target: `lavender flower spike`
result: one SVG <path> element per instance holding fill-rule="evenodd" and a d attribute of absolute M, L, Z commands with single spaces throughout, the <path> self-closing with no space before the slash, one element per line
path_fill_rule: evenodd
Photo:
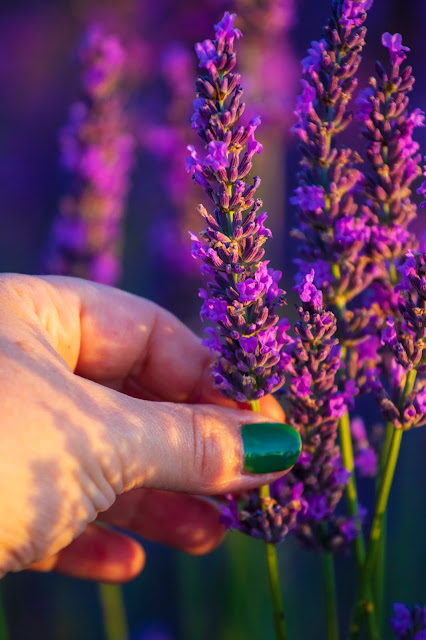
<path fill-rule="evenodd" d="M 222 508 L 222 521 L 226 526 L 272 542 L 280 542 L 291 530 L 305 547 L 320 550 L 336 551 L 346 547 L 358 533 L 354 518 L 336 516 L 334 512 L 346 486 L 349 475 L 342 463 L 339 447 L 336 443 L 338 420 L 347 410 L 353 394 L 352 384 L 340 391 L 335 381 L 336 375 L 341 366 L 341 350 L 336 337 L 336 319 L 333 313 L 324 310 L 322 294 L 313 283 L 314 275 L 312 270 L 297 287 L 301 302 L 298 309 L 299 319 L 295 327 L 296 339 L 288 338 L 285 349 L 287 358 L 286 368 L 291 377 L 285 396 L 290 424 L 298 430 L 302 439 L 302 454 L 290 473 L 270 485 L 270 498 L 262 503 L 258 491 L 253 491 L 238 504 L 232 497 L 228 496 L 228 506 Z"/>
<path fill-rule="evenodd" d="M 336 319 L 333 313 L 324 309 L 321 291 L 313 284 L 314 274 L 313 269 L 296 288 L 299 292 L 301 303 L 298 309 L 299 319 L 295 326 L 296 339 L 286 347 L 289 360 L 288 369 L 292 377 L 285 394 L 290 423 L 299 431 L 302 439 L 302 454 L 290 473 L 281 481 L 288 489 L 303 486 L 301 497 L 304 507 L 298 515 L 296 525 L 292 531 L 303 545 L 318 550 L 335 551 L 347 545 L 358 533 L 354 519 L 335 515 L 335 510 L 347 483 L 349 475 L 343 465 L 339 448 L 336 442 L 338 421 L 352 404 L 353 391 L 351 382 L 340 391 L 336 383 L 336 375 L 341 367 L 341 348 L 336 337 Z"/>
<path fill-rule="evenodd" d="M 401 273 L 402 280 L 398 288 L 400 292 L 399 311 L 395 318 L 389 316 L 386 328 L 382 332 L 382 343 L 388 347 L 393 354 L 395 363 L 399 366 L 400 376 L 408 375 L 413 370 L 416 374 L 415 386 L 406 398 L 399 383 L 392 391 L 392 398 L 385 388 L 380 386 L 377 392 L 381 411 L 385 419 L 393 422 L 396 428 L 408 429 L 426 424 L 426 254 L 414 254 L 409 252 L 404 263 L 399 269 Z"/>
<path fill-rule="evenodd" d="M 129 186 L 129 172 L 132 167 L 134 140 L 127 130 L 123 109 L 123 100 L 119 86 L 122 79 L 125 53 L 117 37 L 105 33 L 100 26 L 91 26 L 78 53 L 82 69 L 81 79 L 83 91 L 82 100 L 71 106 L 69 120 L 60 135 L 62 162 L 69 176 L 69 192 L 61 201 L 59 214 L 54 224 L 44 266 L 46 272 L 83 277 L 108 284 L 116 284 L 120 275 L 121 225 L 125 200 Z"/>
<path fill-rule="evenodd" d="M 286 360 L 283 347 L 288 341 L 285 322 L 278 319 L 277 310 L 284 302 L 284 292 L 278 285 L 281 273 L 268 267 L 268 261 L 264 261 L 264 244 L 270 232 L 264 225 L 266 214 L 258 213 L 263 203 L 254 196 L 260 180 L 256 175 L 250 183 L 244 181 L 251 170 L 253 155 L 261 152 L 262 146 L 254 137 L 261 118 L 255 117 L 245 125 L 240 125 L 239 120 L 244 110 L 239 74 L 233 72 L 236 62 L 234 40 L 241 37 L 241 32 L 233 26 L 235 15 L 226 12 L 222 20 L 215 26 L 216 41 L 207 40 L 195 46 L 201 70 L 196 82 L 197 95 L 194 104 L 193 127 L 203 141 L 204 149 L 200 155 L 192 145 L 188 147 L 187 169 L 197 183 L 202 186 L 214 204 L 214 210 L 210 213 L 201 204 L 198 211 L 204 217 L 207 229 L 201 234 L 202 242 L 193 233 L 193 256 L 203 261 L 202 271 L 208 278 L 207 288 L 199 291 L 203 301 L 201 317 L 214 322 L 215 328 L 205 329 L 209 336 L 205 343 L 211 350 L 220 353 L 213 372 L 215 384 L 226 396 L 241 402 L 254 401 L 277 390 L 283 385 Z"/>
<path fill-rule="evenodd" d="M 400 34 L 392 35 L 386 32 L 382 37 L 382 43 L 389 50 L 390 64 L 387 68 L 376 62 L 376 77 L 370 78 L 370 87 L 362 92 L 357 101 L 360 107 L 356 118 L 364 122 L 363 136 L 368 140 L 367 158 L 371 171 L 367 173 L 365 184 L 367 203 L 363 210 L 368 217 L 371 231 L 368 253 L 379 265 L 385 265 L 384 258 L 391 262 L 399 262 L 409 249 L 416 247 L 415 237 L 407 229 L 409 223 L 416 215 L 416 206 L 411 199 L 411 184 L 420 174 L 418 144 L 412 140 L 415 127 L 424 126 L 424 113 L 419 109 L 410 110 L 408 94 L 412 91 L 414 80 L 409 66 L 401 67 L 401 63 L 405 60 L 408 48 L 403 46 Z M 389 277 L 386 269 L 380 283 L 385 287 Z"/>
<path fill-rule="evenodd" d="M 302 256 L 300 263 L 302 275 L 308 273 L 313 265 L 317 275 L 316 285 L 321 287 L 328 303 L 341 307 L 366 287 L 373 277 L 369 263 L 363 255 L 364 245 L 369 238 L 370 230 L 366 223 L 366 217 L 358 212 L 353 195 L 363 176 L 355 167 L 360 157 L 350 149 L 336 147 L 336 136 L 346 129 L 353 117 L 347 108 L 357 84 L 355 76 L 361 60 L 361 52 L 364 45 L 366 11 L 372 6 L 372 0 L 334 0 L 332 15 L 320 41 L 312 43 L 307 56 L 302 62 L 305 77 L 302 81 L 302 91 L 299 97 L 296 112 L 297 122 L 293 130 L 299 140 L 302 156 L 299 185 L 291 202 L 298 207 L 299 226 L 293 230 L 293 235 L 301 240 Z M 320 272 L 324 276 L 319 280 Z"/>

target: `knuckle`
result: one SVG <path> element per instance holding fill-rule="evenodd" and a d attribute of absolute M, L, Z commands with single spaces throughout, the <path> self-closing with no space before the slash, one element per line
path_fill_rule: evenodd
<path fill-rule="evenodd" d="M 207 493 L 219 489 L 227 483 L 234 475 L 233 455 L 227 455 L 233 452 L 233 448 L 221 423 L 212 411 L 210 414 L 204 410 L 194 409 L 192 415 L 193 443 L 193 466 L 201 490 Z"/>

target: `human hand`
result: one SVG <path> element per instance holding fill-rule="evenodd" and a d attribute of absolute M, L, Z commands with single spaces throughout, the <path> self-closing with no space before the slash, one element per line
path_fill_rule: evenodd
<path fill-rule="evenodd" d="M 283 473 L 245 474 L 241 425 L 266 421 L 264 416 L 239 409 L 212 387 L 210 371 L 211 358 L 196 337 L 172 315 L 152 303 L 121 291 L 72 278 L 7 275 L 0 276 L 0 395 L 2 407 L 0 485 L 0 575 L 30 567 L 44 571 L 53 569 L 75 576 L 119 583 L 135 576 L 145 563 L 141 545 L 123 533 L 90 522 L 108 523 L 191 553 L 205 553 L 219 544 L 224 534 L 215 504 L 190 494 L 214 494 L 252 489 L 275 479 Z M 264 414 L 281 423 L 284 415 L 276 401 L 266 397 L 261 405 Z"/>

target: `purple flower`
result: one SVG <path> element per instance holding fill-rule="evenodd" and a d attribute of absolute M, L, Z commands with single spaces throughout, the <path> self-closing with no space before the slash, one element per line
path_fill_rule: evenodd
<path fill-rule="evenodd" d="M 333 472 L 333 477 L 334 481 L 338 484 L 344 485 L 346 486 L 348 482 L 348 480 L 351 474 L 350 473 L 345 467 L 340 464 L 340 460 L 336 460 L 337 467 L 336 465 Z"/>
<path fill-rule="evenodd" d="M 361 26 L 365 18 L 365 12 L 369 10 L 373 4 L 373 0 L 344 0 L 342 5 L 341 16 L 339 22 L 345 29 L 349 29 Z"/>
<path fill-rule="evenodd" d="M 350 425 L 352 437 L 357 442 L 368 442 L 367 437 L 364 421 L 360 416 L 352 418 Z"/>
<path fill-rule="evenodd" d="M 397 269 L 400 273 L 401 277 L 401 281 L 399 285 L 397 285 L 396 290 L 400 291 L 404 290 L 409 291 L 411 286 L 410 278 L 408 277 L 415 275 L 416 261 L 413 252 L 409 250 L 405 257 L 405 261 Z"/>
<path fill-rule="evenodd" d="M 314 495 L 309 502 L 308 510 L 306 516 L 306 517 L 310 518 L 315 522 L 319 522 L 325 519 L 329 512 L 328 510 L 327 499 L 325 495 Z"/>
<path fill-rule="evenodd" d="M 306 72 L 318 71 L 321 63 L 322 55 L 323 51 L 325 51 L 327 44 L 323 39 L 319 41 L 315 41 L 311 42 L 311 48 L 308 49 L 308 56 L 302 60 L 302 67 L 305 73 Z"/>
<path fill-rule="evenodd" d="M 291 202 L 299 207 L 299 224 L 293 233 L 300 241 L 303 262 L 312 264 L 322 261 L 334 267 L 334 274 L 329 267 L 329 276 L 320 283 L 326 303 L 346 302 L 367 287 L 373 276 L 369 262 L 364 259 L 365 246 L 371 232 L 365 216 L 358 211 L 353 197 L 362 180 L 362 175 L 355 167 L 359 157 L 350 149 L 337 146 L 337 136 L 346 129 L 352 117 L 346 108 L 356 88 L 355 75 L 361 60 L 360 54 L 364 45 L 366 11 L 371 7 L 372 0 L 337 0 L 333 4 L 333 14 L 319 42 L 313 44 L 303 62 L 304 77 L 296 111 L 298 122 L 292 129 L 299 139 L 299 145 L 302 155 L 299 183 Z"/>
<path fill-rule="evenodd" d="M 106 34 L 100 26 L 95 25 L 89 28 L 79 50 L 78 58 L 81 65 L 81 82 L 83 91 L 81 100 L 71 106 L 68 123 L 60 132 L 61 162 L 68 175 L 68 186 L 67 193 L 60 203 L 58 216 L 54 222 L 49 245 L 44 261 L 44 270 L 49 273 L 78 276 L 109 284 L 116 284 L 121 274 L 121 227 L 125 203 L 129 187 L 129 175 L 133 162 L 134 139 L 128 132 L 120 86 L 126 54 L 116 35 Z"/>
<path fill-rule="evenodd" d="M 204 301 L 200 314 L 201 318 L 205 318 L 210 320 L 215 323 L 220 322 L 220 321 L 225 322 L 227 318 L 227 308 L 228 304 L 226 300 L 216 299 L 210 299 L 207 292 L 203 289 L 200 288 L 199 295 Z"/>
<path fill-rule="evenodd" d="M 313 308 L 322 308 L 322 292 L 313 284 L 315 273 L 313 268 L 310 273 L 305 275 L 304 279 L 298 285 L 293 288 L 299 292 L 300 297 L 303 302 L 309 302 L 313 304 Z"/>
<path fill-rule="evenodd" d="M 290 202 L 300 207 L 303 212 L 313 212 L 317 214 L 321 213 L 321 212 L 325 206 L 324 189 L 319 186 L 314 185 L 310 186 L 304 186 L 298 187 L 295 191 L 296 195 L 290 198 Z"/>
<path fill-rule="evenodd" d="M 244 352 L 248 354 L 255 354 L 256 350 L 258 346 L 258 338 L 256 337 L 251 337 L 247 338 L 243 337 L 239 337 L 239 342 Z"/>
<path fill-rule="evenodd" d="M 304 114 L 309 114 L 313 107 L 313 102 L 316 96 L 314 88 L 305 80 L 301 80 L 302 89 L 302 93 L 299 95 L 297 105 L 297 112 Z"/>
<path fill-rule="evenodd" d="M 393 631 L 401 637 L 412 629 L 412 622 L 410 610 L 402 603 L 395 602 L 393 605 L 394 617 L 390 619 L 390 624 Z"/>
<path fill-rule="evenodd" d="M 215 66 L 218 60 L 218 56 L 216 48 L 214 44 L 211 40 L 206 40 L 202 43 L 197 43 L 195 46 L 195 50 L 197 55 L 199 59 L 199 66 L 206 69 L 207 71 L 211 71 Z"/>
<path fill-rule="evenodd" d="M 266 213 L 263 213 L 258 216 L 257 220 L 257 224 L 259 225 L 258 235 L 262 235 L 270 237 L 272 237 L 272 233 L 270 229 L 264 226 L 264 223 L 268 217 Z M 276 273 L 280 273 L 281 272 L 274 272 Z M 281 273 L 280 275 L 279 277 L 281 277 Z"/>
<path fill-rule="evenodd" d="M 364 449 L 360 449 L 358 453 L 356 454 L 354 462 L 355 462 L 355 466 L 358 470 L 361 477 L 376 477 L 378 470 L 378 457 L 376 452 L 371 448 L 369 447 Z"/>
<path fill-rule="evenodd" d="M 416 238 L 406 229 L 416 214 L 416 205 L 411 199 L 411 184 L 420 175 L 418 143 L 413 140 L 414 129 L 419 126 L 423 126 L 423 113 L 418 108 L 410 112 L 409 95 L 415 82 L 410 67 L 400 67 L 406 56 L 403 50 L 410 51 L 401 45 L 401 35 L 385 33 L 382 39 L 383 45 L 389 49 L 391 64 L 389 70 L 378 62 L 376 66 L 376 77 L 371 78 L 368 92 L 369 109 L 364 111 L 364 123 L 363 134 L 367 141 L 367 159 L 369 167 L 364 184 L 364 192 L 367 201 L 364 210 L 369 219 L 368 223 L 371 228 L 371 236 L 367 253 L 382 271 L 381 279 L 384 287 L 389 289 L 390 279 L 384 260 L 398 264 L 409 249 L 416 246 Z"/>
<path fill-rule="evenodd" d="M 367 121 L 369 119 L 372 109 L 372 97 L 374 96 L 374 92 L 372 88 L 369 87 L 361 91 L 360 91 L 356 100 L 357 107 L 356 116 L 357 120 L 363 121 Z"/>
<path fill-rule="evenodd" d="M 344 399 L 342 395 L 338 395 L 331 398 L 329 402 L 330 415 L 334 417 L 339 419 L 343 417 L 347 411 L 347 406 Z"/>
<path fill-rule="evenodd" d="M 305 372 L 305 373 L 298 377 L 292 379 L 292 383 L 294 386 L 296 396 L 302 398 L 305 396 L 310 395 L 310 389 L 312 382 L 312 377 L 309 372 Z"/>
<path fill-rule="evenodd" d="M 394 317 L 388 319 L 387 328 L 382 333 L 383 342 L 388 346 L 394 360 L 392 375 L 392 380 L 396 388 L 391 390 L 392 398 L 385 386 L 381 386 L 377 394 L 380 408 L 385 419 L 393 422 L 395 427 L 407 429 L 426 424 L 426 415 L 424 411 L 424 384 L 422 380 L 425 372 L 424 360 L 426 327 L 426 254 L 413 254 L 408 257 L 404 271 L 409 286 L 401 290 L 397 308 L 394 313 Z M 416 382 L 414 387 L 407 396 L 399 392 L 399 384 L 405 385 L 408 373 L 413 370 L 416 374 Z M 415 266 L 411 267 L 413 260 Z M 395 396 L 397 400 L 395 405 Z"/>
<path fill-rule="evenodd" d="M 300 431 L 302 442 L 302 454 L 290 473 L 283 478 L 283 483 L 290 486 L 303 485 L 302 497 L 305 506 L 298 514 L 295 527 L 292 532 L 304 546 L 315 549 L 335 551 L 347 545 L 347 538 L 343 532 L 349 521 L 345 516 L 336 516 L 334 512 L 346 486 L 349 474 L 342 464 L 340 452 L 336 442 L 338 421 L 338 415 L 347 410 L 347 399 L 344 392 L 338 392 L 335 377 L 341 366 L 341 350 L 335 337 L 336 321 L 334 314 L 319 306 L 314 306 L 310 299 L 304 301 L 303 284 L 299 287 L 301 295 L 301 305 L 298 310 L 299 319 L 295 327 L 296 337 L 285 347 L 288 355 L 287 369 L 292 372 L 291 384 L 284 390 L 289 422 Z M 308 284 L 312 285 L 314 275 L 311 271 Z M 330 403 L 336 410 L 337 416 L 330 411 Z"/>
<path fill-rule="evenodd" d="M 402 36 L 398 33 L 391 35 L 388 31 L 382 35 L 382 42 L 383 46 L 389 49 L 389 53 L 393 64 L 400 64 L 407 57 L 404 51 L 410 52 L 409 48 L 402 45 Z"/>
<path fill-rule="evenodd" d="M 197 45 L 196 50 L 206 72 L 196 79 L 196 130 L 203 142 L 204 150 L 198 153 L 192 145 L 188 146 L 187 170 L 204 189 L 213 204 L 211 213 L 201 205 L 197 208 L 207 224 L 201 240 L 193 236 L 193 255 L 203 261 L 202 272 L 209 277 L 207 287 L 199 292 L 203 299 L 201 315 L 215 324 L 218 340 L 214 340 L 209 329 L 209 346 L 216 351 L 220 342 L 220 356 L 214 368 L 215 383 L 225 395 L 239 401 L 253 401 L 279 388 L 284 382 L 285 357 L 280 354 L 287 341 L 279 328 L 277 310 L 284 302 L 284 293 L 277 283 L 281 273 L 268 268 L 268 261 L 263 260 L 265 240 L 271 233 L 264 225 L 266 213 L 259 213 L 262 203 L 254 197 L 261 180 L 256 176 L 249 182 L 246 177 L 252 169 L 252 156 L 263 149 L 253 136 L 260 123 L 259 116 L 252 117 L 246 126 L 240 126 L 239 119 L 244 109 L 241 99 L 240 75 L 232 73 L 237 59 L 233 49 L 234 39 L 241 36 L 240 30 L 233 28 L 235 14 L 225 13 L 224 18 L 215 26 L 216 40 Z"/>
<path fill-rule="evenodd" d="M 359 534 L 359 530 L 358 529 L 354 518 L 350 518 L 341 524 L 340 530 L 345 538 L 346 544 L 350 544 Z"/>
<path fill-rule="evenodd" d="M 237 14 L 230 14 L 229 12 L 225 12 L 224 16 L 220 22 L 215 25 L 215 30 L 217 41 L 220 43 L 226 41 L 228 45 L 232 46 L 235 37 L 238 39 L 243 36 L 240 30 L 235 28 L 233 24 Z"/>
<path fill-rule="evenodd" d="M 420 413 L 422 413 L 426 414 L 426 387 L 423 388 L 423 389 L 416 394 L 416 398 L 417 408 Z"/>
<path fill-rule="evenodd" d="M 222 168 L 225 169 L 229 167 L 229 161 L 227 157 L 228 150 L 228 146 L 225 142 L 213 141 L 208 144 L 207 150 L 208 148 L 209 153 L 204 159 L 203 164 L 205 167 L 209 167 L 213 171 L 218 171 Z"/>
<path fill-rule="evenodd" d="M 397 337 L 395 327 L 394 319 L 390 315 L 386 322 L 386 328 L 382 331 L 381 338 L 383 344 L 386 344 L 392 347 L 396 345 L 397 341 Z"/>
<path fill-rule="evenodd" d="M 202 342 L 204 346 L 208 348 L 210 352 L 220 353 L 221 349 L 221 343 L 213 327 L 208 327 L 204 330 L 211 338 L 204 338 Z"/>
<path fill-rule="evenodd" d="M 114 91 L 126 60 L 126 54 L 117 36 L 106 34 L 100 25 L 93 25 L 87 30 L 79 50 L 79 58 L 83 68 L 81 80 L 83 87 L 88 94 L 97 98 L 104 97 L 109 93 Z"/>

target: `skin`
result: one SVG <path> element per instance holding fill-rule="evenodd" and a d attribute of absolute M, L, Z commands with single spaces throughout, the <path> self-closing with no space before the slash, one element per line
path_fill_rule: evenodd
<path fill-rule="evenodd" d="M 221 543 L 224 533 L 215 503 L 201 496 L 246 490 L 268 483 L 283 474 L 250 475 L 243 472 L 241 425 L 256 421 L 284 421 L 283 411 L 271 397 L 261 401 L 262 415 L 250 413 L 212 388 L 210 369 L 212 360 L 198 338 L 173 316 L 151 302 L 108 287 L 71 278 L 51 277 L 42 278 L 8 274 L 0 276 L 0 405 L 2 409 L 0 484 L 0 576 L 28 568 L 44 571 L 54 570 L 77 577 L 119 583 L 131 579 L 142 570 L 145 558 L 142 546 L 125 534 L 126 530 L 193 554 L 206 554 Z M 123 529 L 123 534 L 109 528 L 109 524 Z"/>

